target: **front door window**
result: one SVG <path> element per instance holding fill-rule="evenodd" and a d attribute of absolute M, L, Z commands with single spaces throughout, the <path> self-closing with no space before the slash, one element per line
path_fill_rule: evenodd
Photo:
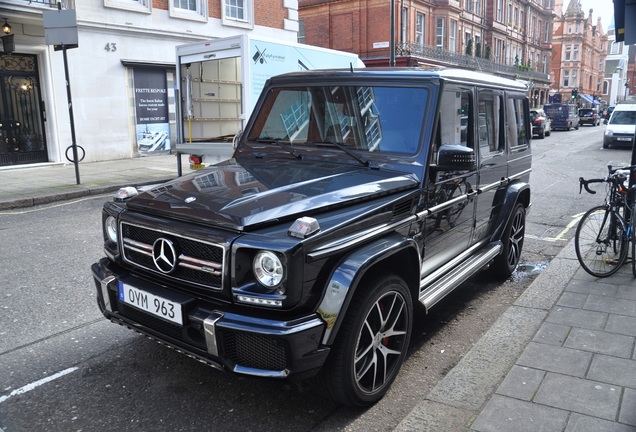
<path fill-rule="evenodd" d="M 27 55 L 13 54 L 0 56 L 0 166 L 42 162 L 48 161 L 44 128 L 44 113 L 41 100 L 36 55 Z"/>

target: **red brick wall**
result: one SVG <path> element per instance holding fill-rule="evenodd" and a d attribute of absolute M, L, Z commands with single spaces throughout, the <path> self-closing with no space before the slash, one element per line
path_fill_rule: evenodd
<path fill-rule="evenodd" d="M 282 29 L 284 25 L 284 19 L 288 17 L 287 9 L 284 7 L 283 0 L 254 0 L 255 25 L 258 25 Z"/>

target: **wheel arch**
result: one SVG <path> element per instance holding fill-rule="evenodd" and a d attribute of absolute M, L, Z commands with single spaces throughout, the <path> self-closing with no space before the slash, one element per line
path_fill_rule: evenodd
<path fill-rule="evenodd" d="M 375 277 L 380 272 L 393 272 L 401 277 L 405 282 L 414 300 L 416 300 L 418 291 L 420 270 L 420 257 L 415 240 L 397 235 L 392 236 L 372 242 L 344 257 L 332 273 L 325 287 L 325 292 L 316 312 L 326 321 L 327 326 L 321 343 L 332 346 L 352 298 L 360 291 L 364 289 L 365 281 Z"/>
<path fill-rule="evenodd" d="M 521 203 L 527 211 L 530 205 L 530 187 L 528 183 L 523 182 L 519 182 L 509 185 L 506 191 L 503 204 L 498 216 L 493 233 L 490 240 L 492 241 L 496 241 L 500 240 L 509 221 L 516 203 Z"/>

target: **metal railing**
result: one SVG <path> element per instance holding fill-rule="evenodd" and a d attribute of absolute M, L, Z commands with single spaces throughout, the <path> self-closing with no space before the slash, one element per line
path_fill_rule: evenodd
<path fill-rule="evenodd" d="M 20 3 L 26 3 L 29 5 L 36 5 L 47 6 L 53 8 L 58 8 L 58 3 L 60 3 L 62 9 L 66 10 L 70 10 L 75 9 L 75 0 L 13 0 L 12 2 L 17 4 Z"/>
<path fill-rule="evenodd" d="M 430 60 L 438 64 L 448 66 L 453 66 L 517 78 L 548 83 L 550 83 L 550 77 L 546 74 L 529 70 L 525 70 L 519 67 L 499 64 L 487 59 L 479 57 L 475 57 L 457 53 L 450 52 L 436 47 L 424 46 L 414 43 L 404 43 L 396 46 L 396 53 L 399 55 L 408 55 L 420 57 L 426 60 Z"/>

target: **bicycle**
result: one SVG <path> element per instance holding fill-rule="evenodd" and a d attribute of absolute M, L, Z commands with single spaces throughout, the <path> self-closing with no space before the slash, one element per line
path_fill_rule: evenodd
<path fill-rule="evenodd" d="M 580 192 L 584 188 L 588 193 L 595 194 L 596 192 L 587 186 L 592 183 L 607 183 L 608 187 L 606 201 L 604 205 L 593 207 L 584 214 L 579 223 L 575 235 L 575 251 L 580 264 L 585 271 L 595 277 L 607 277 L 615 273 L 627 261 L 629 244 L 631 244 L 632 272 L 636 278 L 636 221 L 636 217 L 632 217 L 636 211 L 635 198 L 636 186 L 626 187 L 625 183 L 636 171 L 636 165 L 613 169 L 609 164 L 607 177 L 587 180 L 579 178 Z"/>

